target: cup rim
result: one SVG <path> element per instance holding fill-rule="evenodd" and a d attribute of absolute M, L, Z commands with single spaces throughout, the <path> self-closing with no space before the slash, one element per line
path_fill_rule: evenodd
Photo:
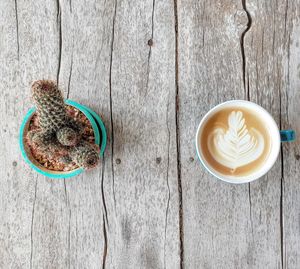
<path fill-rule="evenodd" d="M 69 178 L 77 175 L 83 172 L 85 170 L 82 168 L 77 168 L 73 170 L 69 171 L 54 171 L 44 168 L 43 169 L 36 165 L 29 157 L 26 149 L 24 143 L 24 135 L 28 122 L 36 111 L 36 107 L 32 107 L 26 114 L 22 122 L 20 129 L 19 142 L 22 155 L 24 159 L 29 165 L 32 168 L 39 173 L 47 177 L 52 178 Z M 71 100 L 65 100 L 66 104 L 74 107 L 81 111 L 87 118 L 91 124 L 92 128 L 94 132 L 95 139 L 95 143 L 100 146 L 100 135 L 98 127 L 95 120 L 92 115 L 85 106 L 82 105 Z M 98 116 L 103 125 L 99 124 L 102 132 L 104 127 L 104 133 L 102 133 L 101 150 L 100 154 L 102 157 L 106 146 L 106 140 L 107 142 L 105 127 L 99 116 Z"/>
<path fill-rule="evenodd" d="M 237 99 L 238 100 L 231 100 L 223 102 L 215 106 L 208 111 L 202 118 L 198 126 L 195 139 L 196 150 L 198 158 L 201 163 L 208 172 L 212 175 L 218 179 L 228 183 L 239 184 L 248 183 L 256 180 L 260 178 L 266 174 L 274 165 L 278 157 L 280 150 L 281 145 L 280 134 L 279 129 L 274 119 L 270 113 L 265 109 L 259 105 L 253 102 L 245 100 L 241 100 Z M 272 151 L 269 156 L 267 165 L 258 170 L 256 173 L 254 173 L 255 176 L 250 175 L 236 178 L 226 176 L 213 170 L 206 161 L 203 157 L 201 157 L 199 141 L 199 136 L 201 129 L 203 125 L 212 114 L 221 107 L 230 104 L 230 103 L 243 104 L 243 103 L 248 105 L 254 107 L 264 113 L 268 118 L 269 125 L 274 127 L 277 131 L 272 135 L 276 136 L 271 142 L 275 141 L 274 145 L 272 145 Z"/>

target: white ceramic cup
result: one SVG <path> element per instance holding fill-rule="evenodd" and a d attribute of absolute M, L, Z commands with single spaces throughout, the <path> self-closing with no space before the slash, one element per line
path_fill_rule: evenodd
<path fill-rule="evenodd" d="M 272 167 L 276 161 L 280 151 L 281 143 L 281 137 L 280 132 L 275 121 L 271 115 L 263 108 L 255 103 L 243 100 L 232 100 L 220 104 L 211 109 L 203 118 L 200 123 L 197 130 L 196 137 L 196 146 L 197 154 L 201 162 L 206 169 L 214 176 L 224 181 L 237 184 L 250 182 L 255 180 L 261 177 L 267 173 Z M 270 154 L 264 164 L 260 169 L 253 171 L 253 173 L 243 176 L 236 176 L 224 175 L 214 169 L 206 160 L 202 153 L 200 139 L 202 132 L 206 122 L 216 113 L 222 110 L 230 107 L 246 109 L 251 111 L 264 122 L 268 129 L 270 134 L 271 144 Z M 294 133 L 292 130 L 282 131 L 283 132 L 289 132 L 288 134 L 294 137 Z M 284 141 L 292 141 L 293 139 L 289 138 Z"/>

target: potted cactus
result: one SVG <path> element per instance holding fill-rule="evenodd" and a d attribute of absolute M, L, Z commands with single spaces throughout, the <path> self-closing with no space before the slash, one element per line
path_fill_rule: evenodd
<path fill-rule="evenodd" d="M 34 82 L 32 86 L 32 97 L 35 104 L 35 108 L 31 109 L 25 117 L 21 126 L 20 137 L 20 145 L 23 157 L 35 170 L 49 177 L 56 178 L 64 178 L 76 175 L 87 169 L 95 168 L 99 163 L 101 155 L 103 155 L 106 144 L 106 131 L 103 123 L 100 117 L 94 112 L 88 108 L 73 101 L 68 100 L 64 101 L 62 94 L 57 85 L 54 81 L 46 80 L 40 80 Z"/>

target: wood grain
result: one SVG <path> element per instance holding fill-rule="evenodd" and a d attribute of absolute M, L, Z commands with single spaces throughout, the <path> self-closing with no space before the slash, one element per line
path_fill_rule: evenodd
<path fill-rule="evenodd" d="M 60 46 L 59 39 L 59 10 L 56 2 L 42 2 L 36 1 L 29 4 L 25 1 L 16 1 L 17 8 L 15 11 L 18 16 L 19 46 L 19 60 L 18 65 L 20 83 L 16 88 L 13 96 L 16 97 L 21 90 L 23 95 L 19 97 L 28 101 L 24 105 L 24 110 L 26 110 L 31 106 L 30 102 L 30 84 L 38 78 L 45 78 L 56 79 L 56 75 L 58 71 Z M 31 252 L 28 258 L 30 263 L 26 268 L 66 268 L 68 264 L 68 220 L 69 214 L 66 204 L 66 195 L 63 181 L 47 179 L 40 175 L 35 174 L 34 188 L 31 192 L 29 197 L 30 217 L 27 221 L 31 222 L 28 232 L 30 236 L 28 240 L 29 245 L 27 249 Z M 18 182 L 34 180 L 26 175 L 17 177 Z M 20 172 L 24 171 L 24 167 L 28 168 L 23 161 L 20 167 Z M 18 119 L 18 124 L 20 124 L 24 112 Z M 8 263 L 6 268 L 15 268 Z M 19 145 L 16 142 L 15 147 Z"/>
<path fill-rule="evenodd" d="M 272 21 L 266 8 L 253 1 L 249 4 L 244 2 L 234 1 L 213 2 L 201 1 L 186 1 L 179 4 L 179 98 L 181 106 L 179 110 L 180 124 L 181 179 L 183 187 L 184 253 L 184 264 L 189 268 L 282 268 L 280 215 L 281 175 L 281 164 L 280 159 L 267 176 L 257 182 L 241 186 L 231 186 L 217 181 L 209 175 L 197 164 L 191 161 L 194 155 L 194 149 L 188 144 L 193 140 L 196 129 L 202 116 L 214 105 L 220 102 L 232 99 L 249 99 L 263 106 L 274 116 L 278 123 L 280 118 L 280 93 L 277 87 L 279 81 L 269 74 L 276 75 L 277 69 L 272 66 L 270 57 L 272 41 L 272 32 L 269 28 L 262 41 L 257 32 L 266 24 Z M 264 57 L 259 53 L 263 43 L 266 47 Z M 192 124 L 188 119 L 194 114 Z M 276 52 L 281 49 L 276 46 Z M 265 82 L 271 80 L 271 85 Z M 263 67 L 270 66 L 269 70 Z"/>
<path fill-rule="evenodd" d="M 240 1 L 224 1 L 220 2 L 196 1 L 179 1 L 178 9 L 179 39 L 179 124 L 180 146 L 181 174 L 183 204 L 184 268 L 243 268 L 248 264 L 252 264 L 251 249 L 251 232 L 250 209 L 247 185 L 230 185 L 217 180 L 203 170 L 197 159 L 194 144 L 196 130 L 201 119 L 208 110 L 222 101 L 233 99 L 244 99 L 246 95 L 243 84 L 243 67 L 240 44 L 240 37 L 247 25 L 247 18 Z"/>
<path fill-rule="evenodd" d="M 111 90 L 113 134 L 112 148 L 113 174 L 113 185 L 114 202 L 111 206 L 114 215 L 109 219 L 110 223 L 108 235 L 108 262 L 110 268 L 179 268 L 179 245 L 177 171 L 177 166 L 175 112 L 175 36 L 173 1 L 150 0 L 141 2 L 117 1 L 114 29 L 114 40 L 112 45 Z"/>
<path fill-rule="evenodd" d="M 285 3 L 271 4 L 267 1 L 254 1 L 247 3 L 246 8 L 251 19 L 251 24 L 244 38 L 245 64 L 245 81 L 249 99 L 265 108 L 273 116 L 279 127 L 281 124 L 281 98 L 280 93 L 285 79 L 283 70 L 284 54 L 286 43 L 283 30 L 285 21 Z M 283 257 L 282 240 L 283 236 L 282 223 L 282 156 L 279 156 L 277 161 L 269 173 L 261 179 L 249 185 L 249 199 L 251 203 L 251 215 L 252 243 L 254 246 L 252 250 L 254 268 L 283 268 Z"/>
<path fill-rule="evenodd" d="M 0 2 L 0 100 L 1 125 L 0 130 L 0 268 L 240 268 L 270 268 L 295 269 L 300 267 L 299 174 L 300 149 L 299 142 L 284 144 L 277 163 L 265 177 L 253 183 L 236 186 L 220 182 L 205 172 L 197 160 L 194 144 L 196 129 L 203 115 L 216 104 L 231 99 L 248 99 L 261 105 L 271 113 L 282 129 L 295 129 L 299 134 L 300 94 L 300 38 L 299 1 L 218 0 L 212 1 L 203 0 L 87 1 L 32 1 L 16 0 Z M 18 144 L 18 130 L 23 117 L 31 105 L 29 88 L 32 81 L 43 78 L 57 80 L 66 97 L 91 107 L 103 118 L 108 132 L 108 145 L 101 167 L 72 179 L 58 180 L 48 179 L 33 172 L 21 159 Z"/>
<path fill-rule="evenodd" d="M 101 116 L 107 128 L 108 134 L 111 134 L 110 121 L 110 92 L 109 85 L 110 61 L 114 6 L 113 2 L 102 1 L 90 2 L 86 4 L 79 1 L 66 2 L 62 0 L 60 8 L 61 14 L 61 54 L 59 78 L 59 84 L 64 90 L 66 97 L 90 107 Z M 68 259 L 70 268 L 96 268 L 105 267 L 108 242 L 107 230 L 109 222 L 107 212 L 106 203 L 108 203 L 111 191 L 111 171 L 110 152 L 109 147 L 100 168 L 86 173 L 78 177 L 65 180 L 65 188 L 67 199 L 69 236 L 68 240 Z M 108 194 L 106 195 L 105 184 Z"/>
<path fill-rule="evenodd" d="M 55 3 L 44 5 L 34 2 L 29 5 L 23 2 L 16 1 L 8 3 L 1 2 L 1 61 L 2 65 L 1 72 L 1 139 L 7 142 L 1 143 L 1 219 L 0 238 L 1 246 L 0 268 L 28 268 L 33 267 L 46 268 L 50 265 L 60 269 L 65 267 L 64 255 L 67 243 L 67 235 L 65 227 L 63 181 L 50 182 L 37 175 L 26 166 L 21 158 L 18 143 L 19 126 L 24 115 L 31 105 L 28 96 L 28 92 L 31 81 L 38 77 L 48 76 L 56 71 L 57 62 L 56 13 L 57 9 Z"/>
<path fill-rule="evenodd" d="M 300 207 L 300 187 L 299 182 L 300 168 L 300 146 L 299 142 L 300 126 L 300 94 L 299 90 L 300 86 L 300 22 L 299 18 L 300 12 L 300 1 L 289 1 L 285 2 L 284 23 L 281 27 L 284 33 L 283 38 L 280 42 L 284 43 L 283 58 L 281 63 L 283 80 L 281 91 L 281 125 L 283 129 L 295 129 L 297 136 L 297 140 L 293 143 L 286 143 L 283 145 L 282 190 L 282 228 L 283 236 L 282 240 L 283 268 L 299 268 L 300 264 L 300 259 L 299 255 L 300 247 L 300 221 L 299 217 Z"/>

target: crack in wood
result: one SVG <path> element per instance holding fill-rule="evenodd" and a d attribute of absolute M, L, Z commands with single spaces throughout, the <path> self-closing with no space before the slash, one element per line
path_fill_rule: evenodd
<path fill-rule="evenodd" d="M 261 57 L 263 61 L 264 53 L 264 28 L 262 28 L 262 38 L 261 45 L 262 57 Z"/>
<path fill-rule="evenodd" d="M 115 30 L 115 26 L 117 7 L 117 0 L 115 0 L 115 6 L 113 18 L 112 32 L 111 49 L 110 59 L 109 74 L 109 86 L 110 106 L 110 112 L 111 132 L 111 155 L 112 175 L 112 183 L 114 206 L 116 209 L 115 187 L 114 176 L 114 164 L 113 160 L 114 156 L 114 127 L 113 122 L 112 103 L 112 70 L 113 56 L 114 40 Z"/>
<path fill-rule="evenodd" d="M 286 93 L 286 114 L 288 124 L 290 122 L 289 119 L 288 107 L 289 101 L 289 97 L 288 92 L 290 88 L 290 43 L 291 45 L 290 34 L 288 37 L 288 46 L 287 59 L 288 63 L 287 70 L 287 90 L 285 91 Z"/>
<path fill-rule="evenodd" d="M 164 234 L 165 232 L 164 245 L 164 268 L 166 268 L 166 263 L 165 259 L 166 255 L 166 243 L 167 237 L 166 239 L 167 229 L 167 225 L 169 208 L 170 198 L 170 194 L 169 177 L 169 163 L 170 155 L 169 157 L 170 148 L 170 131 L 168 123 L 169 105 L 169 98 L 168 96 L 167 113 L 166 118 L 166 122 L 168 134 L 168 146 L 167 150 L 168 154 L 167 161 L 167 174 L 166 178 L 168 193 L 168 197 L 166 210 L 165 215 L 165 229 Z"/>
<path fill-rule="evenodd" d="M 242 65 L 243 81 L 245 96 L 249 97 L 249 89 L 246 88 L 246 61 L 244 45 L 244 40 L 246 33 L 250 30 L 252 23 L 252 19 L 250 14 L 246 6 L 246 0 L 242 0 L 242 6 L 244 11 L 245 11 L 248 21 L 246 27 L 246 28 L 242 33 L 240 39 L 240 43 L 242 59 Z"/>
<path fill-rule="evenodd" d="M 68 242 L 68 268 L 70 268 L 70 254 L 71 256 L 70 248 L 71 232 L 71 211 L 69 199 L 67 192 L 66 182 L 65 178 L 63 179 L 64 185 L 64 190 L 66 202 L 66 205 L 69 210 L 69 214 L 68 227 L 68 240 L 67 238 Z"/>
<path fill-rule="evenodd" d="M 150 72 L 150 61 L 152 50 L 153 41 L 154 25 L 154 20 L 155 4 L 155 0 L 153 0 L 152 8 L 151 23 L 151 42 L 148 41 L 149 49 L 147 63 L 147 77 L 146 84 L 145 95 L 143 96 L 146 96 L 148 91 L 149 78 Z M 150 42 L 150 46 L 149 44 Z"/>
<path fill-rule="evenodd" d="M 105 217 L 107 224 L 109 230 L 108 216 L 107 213 L 107 209 L 105 200 L 104 189 L 104 178 L 105 162 L 105 157 L 103 157 L 102 169 L 101 178 L 101 185 L 102 201 L 105 214 Z"/>
<path fill-rule="evenodd" d="M 16 26 L 16 33 L 17 37 L 16 35 L 17 47 L 17 52 L 18 62 L 19 60 L 19 46 L 20 48 L 19 43 L 19 27 L 18 12 L 18 5 L 17 0 L 15 0 L 15 10 Z"/>
<path fill-rule="evenodd" d="M 31 244 L 30 261 L 30 269 L 32 269 L 33 255 L 33 226 L 35 211 L 36 196 L 37 192 L 37 177 L 36 179 L 34 193 L 34 197 L 32 210 L 31 227 L 30 240 L 31 238 Z"/>
<path fill-rule="evenodd" d="M 276 32 L 275 33 L 276 26 L 275 28 L 276 22 L 276 11 L 278 7 L 278 5 L 277 0 L 276 1 L 276 9 L 273 13 L 273 26 L 272 41 L 272 55 L 274 58 L 275 46 L 275 38 Z"/>
<path fill-rule="evenodd" d="M 62 30 L 61 15 L 61 11 L 60 2 L 61 1 L 57 0 L 57 23 L 59 38 L 59 50 L 58 61 L 57 78 L 57 84 L 59 84 L 59 78 L 61 66 L 62 54 Z"/>
<path fill-rule="evenodd" d="M 276 33 L 275 30 L 275 26 L 274 27 L 272 37 L 272 54 L 274 58 L 275 46 L 275 37 Z M 275 18 L 273 24 L 274 22 L 274 26 L 275 24 Z"/>
<path fill-rule="evenodd" d="M 69 210 L 68 230 L 68 268 L 71 268 L 71 213 L 72 215 L 69 198 L 67 191 L 66 181 L 64 177 L 64 188 L 66 200 L 66 204 Z M 57 83 L 59 83 L 59 77 L 61 64 L 62 50 L 62 37 L 61 18 L 61 13 L 59 0 L 58 0 L 57 5 L 58 3 L 59 30 L 59 61 L 57 77 Z M 68 81 L 67 95 L 67 99 L 69 98 L 70 94 L 70 89 L 72 73 L 73 65 L 73 49 L 72 47 L 71 61 L 70 65 L 70 69 Z M 70 1 L 70 10 L 72 14 L 71 7 L 71 0 Z"/>
<path fill-rule="evenodd" d="M 283 180 L 284 180 L 283 159 L 283 149 L 281 144 L 281 147 L 281 184 L 280 201 L 280 233 L 281 251 L 281 265 L 283 269 L 284 267 L 284 231 L 283 214 L 283 192 L 284 184 Z"/>
<path fill-rule="evenodd" d="M 286 37 L 287 20 L 288 10 L 289 4 L 289 0 L 286 0 L 285 12 L 284 17 L 284 41 Z"/>
<path fill-rule="evenodd" d="M 249 212 L 250 218 L 251 230 L 252 238 L 254 238 L 253 229 L 253 225 L 252 212 L 252 208 L 251 193 L 251 185 L 249 182 L 248 187 L 248 191 L 249 207 Z"/>
<path fill-rule="evenodd" d="M 249 73 L 247 73 L 247 100 L 250 101 L 250 86 Z"/>
<path fill-rule="evenodd" d="M 104 243 L 103 256 L 102 265 L 102 269 L 105 269 L 106 264 L 107 250 L 107 233 L 106 228 L 104 214 L 103 216 L 103 227 Z"/>
<path fill-rule="evenodd" d="M 176 132 L 176 136 L 177 158 L 177 167 L 178 185 L 179 207 L 179 229 L 180 251 L 180 268 L 183 269 L 184 267 L 184 240 L 183 217 L 183 210 L 182 201 L 183 203 L 182 194 L 181 171 L 180 148 L 179 122 L 179 72 L 178 39 L 178 11 L 177 0 L 174 0 L 174 11 L 175 33 L 175 78 L 176 98 L 175 103 Z"/>
<path fill-rule="evenodd" d="M 259 95 L 258 84 L 259 78 L 258 63 L 258 47 L 256 50 L 255 64 L 256 76 L 255 84 L 256 90 L 256 100 L 257 100 Z"/>
<path fill-rule="evenodd" d="M 101 187 L 102 201 L 104 210 L 103 219 L 103 228 L 104 242 L 103 257 L 102 264 L 102 268 L 105 269 L 106 264 L 107 248 L 107 234 L 105 220 L 107 224 L 107 228 L 109 228 L 108 218 L 104 192 L 104 177 L 105 161 L 105 157 L 103 157 L 102 171 L 101 178 Z"/>
<path fill-rule="evenodd" d="M 68 83 L 67 100 L 69 98 L 70 92 L 70 87 L 72 74 L 73 62 L 73 54 L 72 52 L 71 59 L 70 69 Z"/>
<path fill-rule="evenodd" d="M 284 185 L 284 174 L 283 151 L 283 147 L 281 143 L 280 159 L 281 163 L 281 170 L 280 189 L 280 241 L 281 247 L 280 251 L 281 255 L 281 267 L 284 268 L 284 227 L 283 218 L 284 220 L 283 211 L 283 199 L 284 189 L 283 191 Z M 279 115 L 280 113 L 279 120 L 279 128 L 281 129 L 283 128 L 282 123 L 282 103 L 281 90 L 280 83 L 278 83 L 279 87 L 278 89 L 279 93 Z M 278 66 L 278 61 L 277 63 L 277 73 L 279 69 Z M 277 76 L 278 79 L 281 76 Z"/>

